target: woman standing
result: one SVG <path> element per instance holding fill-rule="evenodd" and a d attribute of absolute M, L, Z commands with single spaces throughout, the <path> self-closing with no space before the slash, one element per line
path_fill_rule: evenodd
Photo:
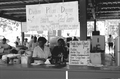
<path fill-rule="evenodd" d="M 45 47 L 45 43 L 48 41 L 43 37 L 39 37 L 38 40 L 38 46 L 35 47 L 33 52 L 33 56 L 32 56 L 34 60 L 38 60 L 40 64 L 44 64 L 44 62 L 45 62 L 47 58 L 51 56 L 50 48 L 46 46 Z"/>
<path fill-rule="evenodd" d="M 58 38 L 58 46 L 54 47 L 52 51 L 52 61 L 51 59 L 52 63 L 54 61 L 55 64 L 62 62 L 66 62 L 66 61 L 68 58 L 68 50 L 66 46 L 65 45 L 65 41 L 64 40 L 60 38 L 59 40 Z"/>

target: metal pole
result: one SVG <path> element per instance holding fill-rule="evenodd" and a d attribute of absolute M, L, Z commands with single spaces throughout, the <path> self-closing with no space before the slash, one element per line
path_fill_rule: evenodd
<path fill-rule="evenodd" d="M 96 31 L 96 18 L 94 21 L 94 31 Z"/>

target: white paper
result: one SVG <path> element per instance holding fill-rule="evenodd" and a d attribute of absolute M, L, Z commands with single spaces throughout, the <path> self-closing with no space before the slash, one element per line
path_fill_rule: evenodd
<path fill-rule="evenodd" d="M 45 4 L 29 5 L 26 6 L 26 10 L 27 26 L 27 30 L 29 31 L 33 31 L 48 30 L 55 30 L 70 29 L 75 29 L 79 27 L 78 11 L 78 1 L 73 1 L 75 2 L 69 2 L 55 3 Z"/>
<path fill-rule="evenodd" d="M 69 64 L 72 65 L 88 65 L 89 64 L 90 56 L 90 41 L 71 41 L 70 44 L 69 59 Z"/>
<path fill-rule="evenodd" d="M 45 63 L 46 64 L 51 64 L 48 58 Z"/>

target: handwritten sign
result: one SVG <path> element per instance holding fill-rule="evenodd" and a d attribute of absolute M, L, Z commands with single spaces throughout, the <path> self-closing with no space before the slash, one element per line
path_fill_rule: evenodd
<path fill-rule="evenodd" d="M 78 1 L 73 1 L 75 2 L 69 2 L 57 3 L 45 4 L 29 5 L 26 6 L 26 10 L 27 26 L 28 28 L 26 29 L 31 30 L 47 30 L 51 29 L 55 30 L 76 28 L 77 27 L 78 29 L 78 22 L 79 24 L 78 15 Z"/>
<path fill-rule="evenodd" d="M 71 41 L 70 43 L 70 47 L 69 60 L 69 64 L 72 65 L 85 65 L 89 64 L 90 54 L 90 41 Z"/>

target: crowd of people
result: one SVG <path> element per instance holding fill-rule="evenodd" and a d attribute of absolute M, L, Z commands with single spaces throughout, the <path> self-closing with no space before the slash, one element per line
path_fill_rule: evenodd
<path fill-rule="evenodd" d="M 31 40 L 29 42 L 27 38 L 25 38 L 23 43 L 21 45 L 20 39 L 18 36 L 15 42 L 16 46 L 17 47 L 13 47 L 11 46 L 7 43 L 7 39 L 5 38 L 3 38 L 1 43 L 0 44 L 0 58 L 3 62 L 8 63 L 10 62 L 10 59 L 18 58 L 19 59 L 24 54 L 29 54 L 30 58 L 30 62 L 33 63 L 40 61 L 39 62 L 39 63 L 44 64 L 47 59 L 49 59 L 50 63 L 53 64 L 59 64 L 63 62 L 65 63 L 69 61 L 69 49 L 70 43 L 68 42 L 73 41 L 79 41 L 79 38 L 75 37 L 61 38 L 55 39 L 56 43 L 54 44 L 49 41 L 44 37 L 41 37 L 31 36 Z M 111 35 L 109 35 L 108 42 L 107 41 L 109 49 L 109 50 L 114 49 L 114 41 Z"/>
<path fill-rule="evenodd" d="M 48 39 L 47 41 L 46 38 L 42 37 L 38 37 L 38 38 L 35 36 L 31 36 L 31 40 L 29 42 L 27 38 L 26 37 L 22 45 L 20 44 L 20 40 L 18 36 L 17 39 L 15 43 L 16 45 L 16 47 L 13 47 L 8 44 L 7 45 L 6 38 L 3 39 L 1 44 L 0 45 L 0 52 L 2 52 L 1 56 L 0 54 L 2 60 L 4 61 L 2 62 L 6 62 L 9 63 L 8 59 L 12 59 L 11 58 L 13 59 L 17 57 L 19 58 L 22 54 L 27 53 L 29 50 L 31 58 L 31 63 L 34 63 L 36 59 L 37 61 L 38 59 L 39 63 L 44 64 L 44 63 L 48 58 L 52 64 L 60 64 L 62 62 L 66 62 L 68 61 L 69 49 L 68 50 L 69 45 L 69 41 L 73 40 L 70 38 L 67 39 L 67 43 L 65 39 L 61 38 L 60 37 L 57 41 L 57 44 L 53 46 L 55 47 L 50 47 L 52 46 L 45 43 L 48 43 Z M 77 38 L 74 39 L 77 40 Z"/>

